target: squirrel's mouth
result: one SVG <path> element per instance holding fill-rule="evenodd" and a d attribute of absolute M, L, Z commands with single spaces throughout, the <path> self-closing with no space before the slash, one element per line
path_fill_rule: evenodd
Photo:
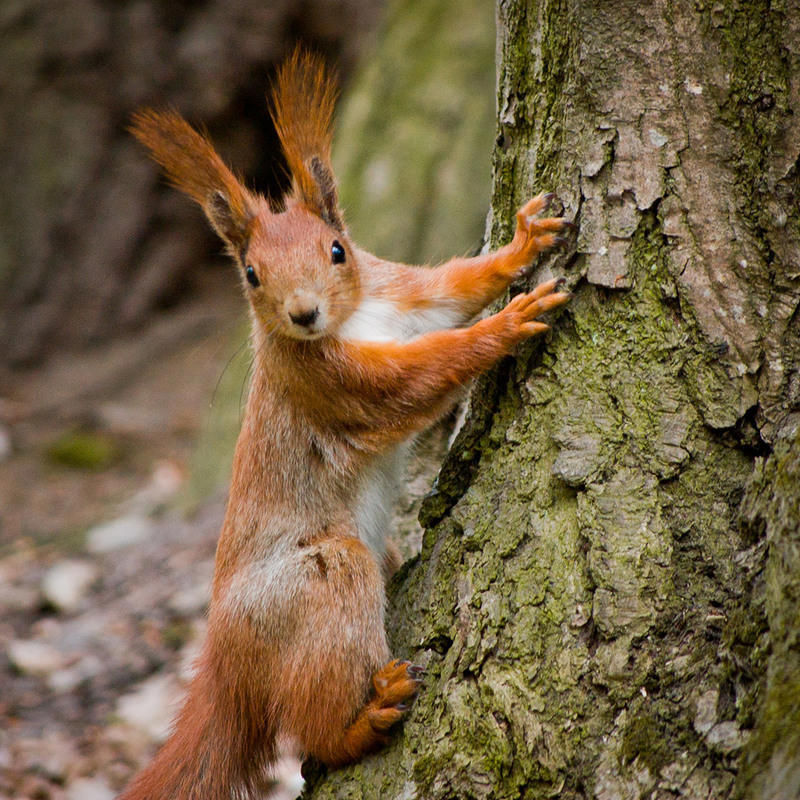
<path fill-rule="evenodd" d="M 284 302 L 283 309 L 284 328 L 287 334 L 293 338 L 302 340 L 315 339 L 323 335 L 327 330 L 325 305 L 318 296 L 313 293 L 299 292 Z"/>
<path fill-rule="evenodd" d="M 297 311 L 287 312 L 285 320 L 284 330 L 290 337 L 301 340 L 308 340 L 320 338 L 326 333 L 326 327 L 323 315 L 318 307 Z"/>

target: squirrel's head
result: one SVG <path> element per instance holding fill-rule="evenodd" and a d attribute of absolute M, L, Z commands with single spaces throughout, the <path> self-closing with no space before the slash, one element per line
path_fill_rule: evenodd
<path fill-rule="evenodd" d="M 336 182 L 330 161 L 331 124 L 335 101 L 335 86 L 318 58 L 298 50 L 279 72 L 273 94 L 272 115 L 292 177 L 292 190 L 281 213 L 274 213 L 263 196 L 247 190 L 219 157 L 209 139 L 196 131 L 178 113 L 147 110 L 134 115 L 131 131 L 148 148 L 176 187 L 198 201 L 240 268 L 244 287 L 257 319 L 265 330 L 301 340 L 317 339 L 335 331 L 357 305 L 360 289 L 354 254 L 338 206 Z"/>
<path fill-rule="evenodd" d="M 283 213 L 257 216 L 254 220 L 251 235 L 241 257 L 241 264 L 247 292 L 254 310 L 265 329 L 297 339 L 316 339 L 336 331 L 359 302 L 360 286 L 356 259 L 345 230 L 335 228 L 298 202 L 290 201 Z"/>

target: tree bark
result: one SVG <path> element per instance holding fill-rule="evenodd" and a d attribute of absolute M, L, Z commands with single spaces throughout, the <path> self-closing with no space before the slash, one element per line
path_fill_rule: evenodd
<path fill-rule="evenodd" d="M 426 529 L 420 558 L 404 567 L 392 588 L 388 622 L 395 653 L 428 667 L 425 687 L 401 733 L 387 750 L 348 770 L 312 780 L 311 796 L 349 798 L 797 798 L 800 785 L 800 558 L 800 314 L 800 126 L 800 7 L 797 2 L 511 2 L 498 3 L 499 113 L 491 226 L 493 248 L 511 237 L 514 209 L 534 192 L 553 189 L 580 229 L 569 250 L 541 264 L 531 284 L 552 273 L 568 275 L 576 295 L 546 341 L 527 345 L 476 385 L 467 420 L 420 515 Z"/>

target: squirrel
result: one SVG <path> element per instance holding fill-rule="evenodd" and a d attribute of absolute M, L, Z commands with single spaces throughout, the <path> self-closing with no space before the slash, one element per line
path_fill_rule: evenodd
<path fill-rule="evenodd" d="M 536 316 L 569 300 L 557 279 L 514 297 L 499 313 L 467 324 L 528 270 L 538 253 L 562 241 L 558 234 L 571 224 L 562 218 L 539 219 L 553 195 L 538 195 L 520 208 L 513 240 L 493 253 L 450 260 L 435 268 L 387 262 L 359 248 L 349 237 L 337 199 L 337 185 L 330 158 L 336 86 L 319 57 L 299 49 L 277 72 L 270 109 L 293 182 L 280 210 L 241 183 L 219 157 L 208 137 L 196 131 L 176 112 L 147 109 L 134 114 L 131 129 L 177 188 L 199 203 L 239 268 L 252 319 L 253 376 L 235 453 L 228 506 L 216 554 L 207 637 L 169 739 L 122 795 L 123 800 L 214 800 L 256 796 L 275 756 L 277 737 L 293 739 L 304 755 L 332 768 L 355 762 L 383 745 L 420 690 L 424 668 L 390 656 L 384 625 L 385 580 L 400 564 L 385 540 L 399 455 L 412 437 L 448 410 L 461 387 L 509 353 L 519 343 L 548 329 Z"/>

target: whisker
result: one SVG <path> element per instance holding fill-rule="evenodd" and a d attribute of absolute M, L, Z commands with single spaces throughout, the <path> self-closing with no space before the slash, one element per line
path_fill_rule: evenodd
<path fill-rule="evenodd" d="M 244 409 L 244 397 L 249 381 L 252 376 L 256 361 L 260 356 L 264 348 L 267 344 L 274 336 L 278 327 L 277 319 L 266 324 L 262 321 L 258 322 L 265 336 L 265 340 L 257 345 L 253 347 L 249 363 L 245 372 L 240 390 L 239 401 L 239 417 L 240 427 L 243 421 Z M 241 351 L 241 345 L 237 352 Z"/>
<path fill-rule="evenodd" d="M 209 407 L 212 407 L 215 401 L 216 395 L 226 371 L 228 370 L 234 360 L 249 341 L 249 337 L 247 337 L 236 349 L 227 361 L 216 383 L 209 403 Z"/>
<path fill-rule="evenodd" d="M 254 355 L 251 359 L 245 372 L 240 390 L 239 401 L 239 425 L 241 429 L 243 422 L 244 411 L 243 406 L 243 401 L 245 389 L 248 385 L 250 378 L 252 374 L 255 361 Z"/>

